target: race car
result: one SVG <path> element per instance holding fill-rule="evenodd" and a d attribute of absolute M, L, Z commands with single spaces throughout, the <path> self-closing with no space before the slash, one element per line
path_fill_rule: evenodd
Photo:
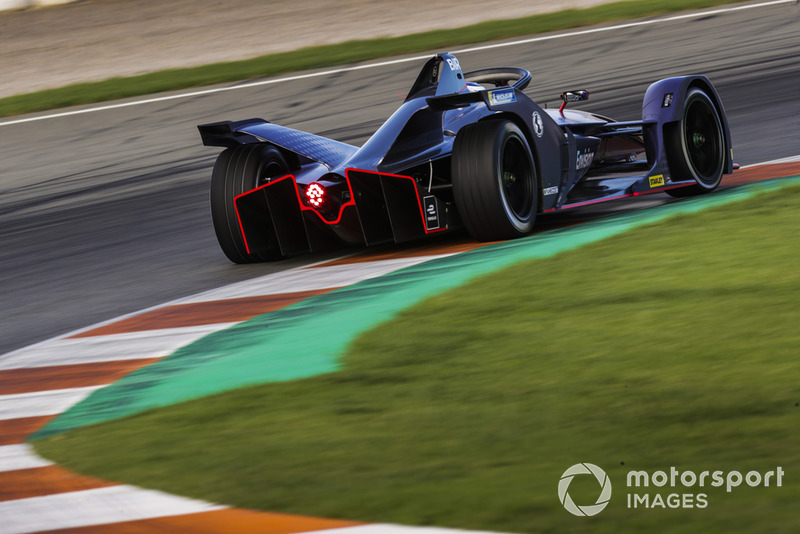
<path fill-rule="evenodd" d="M 543 109 L 522 92 L 532 80 L 530 71 L 517 67 L 490 68 L 464 73 L 456 56 L 442 52 L 426 62 L 398 110 L 360 147 L 256 119 L 217 122 L 198 126 L 204 145 L 225 147 L 213 167 L 210 196 L 213 225 L 223 252 L 234 263 L 266 261 L 343 244 L 369 245 L 414 240 L 464 227 L 471 236 L 482 241 L 504 240 L 530 234 L 538 214 L 662 191 L 676 197 L 712 192 L 734 167 L 729 126 L 719 95 L 707 77 L 700 75 L 667 78 L 650 85 L 644 96 L 641 120 L 619 122 L 595 113 L 565 109 L 569 103 L 588 99 L 588 90 L 565 91 L 560 109 Z"/>

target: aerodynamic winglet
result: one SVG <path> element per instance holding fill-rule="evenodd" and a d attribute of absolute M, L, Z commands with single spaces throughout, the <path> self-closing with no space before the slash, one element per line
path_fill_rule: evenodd
<path fill-rule="evenodd" d="M 265 122 L 265 123 L 247 125 L 236 131 L 253 135 L 261 141 L 268 142 L 317 162 L 324 164 L 331 170 L 344 164 L 358 151 L 358 147 L 313 134 Z"/>

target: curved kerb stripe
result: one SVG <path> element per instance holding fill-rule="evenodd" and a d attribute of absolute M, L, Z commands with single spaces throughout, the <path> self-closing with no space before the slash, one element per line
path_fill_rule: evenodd
<path fill-rule="evenodd" d="M 616 235 L 635 227 L 737 201 L 800 182 L 800 175 L 789 178 L 754 183 L 704 196 L 590 222 L 577 227 L 540 233 L 528 238 L 488 245 L 472 251 L 432 260 L 311 298 L 208 335 L 178 350 L 166 358 L 128 375 L 118 382 L 95 392 L 44 427 L 34 437 L 50 436 L 72 429 L 137 413 L 145 410 L 259 383 L 299 379 L 338 370 L 340 356 L 350 341 L 363 332 L 391 318 L 396 314 L 430 296 L 463 284 L 469 280 L 524 260 L 547 257 Z"/>
<path fill-rule="evenodd" d="M 257 278 L 149 309 L 0 356 L 0 518 L 1 532 L 124 533 L 176 532 L 266 532 L 286 534 L 332 530 L 356 534 L 393 534 L 402 530 L 452 532 L 447 529 L 359 523 L 234 509 L 74 474 L 36 455 L 23 439 L 55 417 L 58 412 L 105 384 L 113 383 L 128 373 L 151 364 L 196 341 L 239 322 L 296 303 L 293 310 L 286 309 L 284 319 L 304 318 L 314 307 L 324 311 L 327 300 L 301 306 L 301 301 L 371 278 L 349 294 L 357 308 L 369 305 L 370 290 L 396 292 L 400 288 L 420 291 L 418 278 L 442 276 L 442 271 L 453 267 L 457 272 L 488 259 L 479 254 L 464 262 L 437 260 L 429 270 L 421 265 L 429 260 L 474 249 L 482 245 L 467 243 L 442 245 L 423 243 L 409 250 L 380 254 L 370 253 Z M 788 160 L 775 164 L 742 170 L 727 179 L 723 186 L 800 173 L 800 163 Z M 453 285 L 437 283 L 427 288 L 435 293 Z M 511 246 L 507 253 L 525 256 Z M 411 267 L 394 275 L 383 276 L 405 267 Z M 503 254 L 503 247 L 490 254 Z"/>

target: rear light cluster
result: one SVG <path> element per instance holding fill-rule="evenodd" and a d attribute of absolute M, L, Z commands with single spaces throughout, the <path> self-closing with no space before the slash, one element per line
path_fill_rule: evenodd
<path fill-rule="evenodd" d="M 326 193 L 324 187 L 317 183 L 311 183 L 307 188 L 305 192 L 306 199 L 309 205 L 315 208 L 320 208 L 325 202 Z"/>
<path fill-rule="evenodd" d="M 312 209 L 326 222 L 330 224 L 336 222 L 341 218 L 344 207 L 350 203 L 351 196 L 348 183 L 344 177 L 333 173 L 329 173 L 310 183 L 297 183 L 298 191 L 303 207 Z"/>

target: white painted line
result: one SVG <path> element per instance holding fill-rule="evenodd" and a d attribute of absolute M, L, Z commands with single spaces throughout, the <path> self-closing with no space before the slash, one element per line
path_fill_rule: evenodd
<path fill-rule="evenodd" d="M 547 35 L 505 43 L 500 43 L 459 50 L 455 53 L 475 52 L 492 49 L 553 40 L 592 34 L 640 27 L 699 18 L 751 9 L 791 3 L 799 0 L 774 0 L 772 1 L 733 7 L 728 7 L 695 13 L 690 13 L 648 20 L 643 20 L 599 28 L 593 28 L 586 30 L 582 30 L 554 35 Z"/>
<path fill-rule="evenodd" d="M 17 444 L 13 445 L 0 446 L 0 472 L 19 470 L 43 467 L 53 465 L 53 463 L 36 455 L 32 448 L 29 444 Z M 1 513 L 0 517 L 4 517 Z"/>
<path fill-rule="evenodd" d="M 34 7 L 39 7 L 56 5 L 70 3 L 77 0 L 0 0 L 0 11 L 13 10 Z"/>
<path fill-rule="evenodd" d="M 448 255 L 443 254 L 367 262 L 362 262 L 326 267 L 305 266 L 244 281 L 169 302 L 89 326 L 58 337 L 19 349 L 0 356 L 0 369 L 14 369 L 147 358 L 166 357 L 177 349 L 211 333 L 232 326 L 237 323 L 225 323 L 82 338 L 69 338 L 75 335 L 168 306 L 238 298 L 270 295 L 342 287 L 367 279 Z"/>
<path fill-rule="evenodd" d="M 784 158 L 773 160 L 767 162 L 759 163 L 751 165 L 743 166 L 742 169 L 752 168 L 767 165 L 772 165 L 790 163 L 800 162 L 800 155 L 795 155 Z"/>
<path fill-rule="evenodd" d="M 92 330 L 111 324 L 170 306 L 198 302 L 203 302 L 215 299 L 195 299 L 196 295 L 191 295 L 188 297 L 183 297 L 123 315 L 66 333 L 58 337 L 58 339 L 68 338 Z M 296 270 L 306 269 L 326 264 L 337 259 L 344 259 L 355 254 L 344 255 L 338 258 L 328 259 L 283 271 L 280 273 L 290 273 Z M 0 366 L 2 362 L 2 356 L 0 356 Z"/>
<path fill-rule="evenodd" d="M 226 286 L 195 295 L 182 300 L 181 303 L 199 302 L 308 291 L 348 286 L 355 283 L 444 256 L 450 255 L 443 254 L 365 262 L 360 262 L 322 267 L 297 269 L 276 273 Z"/>
<path fill-rule="evenodd" d="M 87 397 L 96 390 L 106 385 L 98 386 L 53 390 L 0 396 L 0 420 L 4 420 L 31 417 L 36 417 L 60 414 Z"/>
<path fill-rule="evenodd" d="M 16 369 L 34 367 L 43 367 L 136 359 L 165 357 L 176 350 L 213 332 L 232 326 L 237 323 L 223 323 L 219 324 L 138 332 L 72 339 L 59 338 L 43 342 L 8 353 L 0 358 L 0 369 Z"/>
<path fill-rule="evenodd" d="M 120 522 L 190 514 L 223 509 L 227 507 L 171 495 L 157 491 L 141 489 L 124 485 L 103 488 L 0 502 L 0 516 L 2 520 L 2 532 L 9 534 L 18 534 L 116 523 Z"/>
<path fill-rule="evenodd" d="M 479 51 L 557 39 L 566 38 L 631 28 L 655 25 L 704 17 L 741 11 L 795 2 L 798 0 L 774 0 L 755 4 L 722 8 L 706 11 L 633 22 L 604 27 L 581 30 L 553 35 L 543 36 L 509 42 L 463 49 L 456 52 L 460 53 Z"/>
<path fill-rule="evenodd" d="M 0 11 L 20 9 L 29 7 L 28 0 L 0 0 Z"/>
<path fill-rule="evenodd" d="M 394 524 L 375 523 L 348 527 L 345 527 L 305 533 L 306 534 L 455 534 L 459 533 L 468 534 L 498 534 L 497 532 L 483 531 L 473 531 L 453 528 L 409 526 Z"/>
<path fill-rule="evenodd" d="M 230 86 L 199 90 L 184 93 L 100 106 L 8 121 L 0 122 L 0 126 L 6 126 L 115 109 L 187 98 L 300 80 L 410 62 L 416 62 L 428 59 L 431 55 L 417 56 L 341 68 L 274 79 L 263 80 Z M 773 0 L 756 4 L 730 7 L 616 25 L 536 37 L 532 38 L 462 49 L 453 51 L 454 54 L 473 52 L 565 38 L 637 27 L 649 26 L 697 18 L 796 2 L 798 0 Z"/>

